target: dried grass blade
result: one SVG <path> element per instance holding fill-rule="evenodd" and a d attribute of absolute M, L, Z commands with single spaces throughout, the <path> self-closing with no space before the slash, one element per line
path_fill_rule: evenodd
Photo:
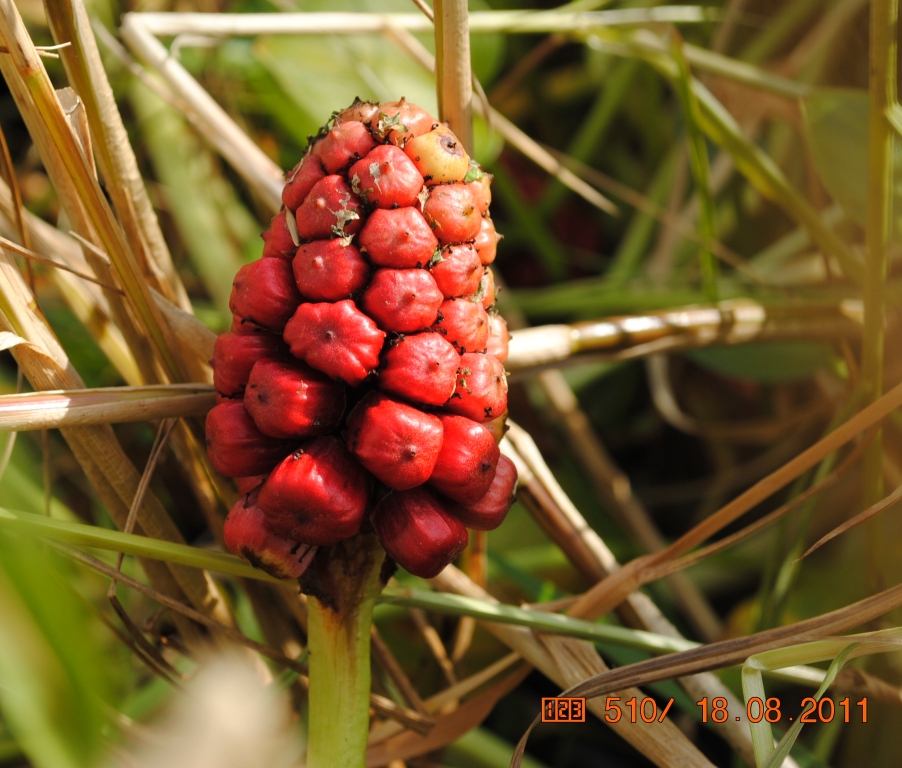
<path fill-rule="evenodd" d="M 0 37 L 10 49 L 10 57 L 0 57 L 0 66 L 8 82 L 15 80 L 24 87 L 30 104 L 19 104 L 21 111 L 31 111 L 45 126 L 51 140 L 58 149 L 58 159 L 83 205 L 86 215 L 97 233 L 103 248 L 114 264 L 130 303 L 140 318 L 158 357 L 171 379 L 178 382 L 183 377 L 164 334 L 159 317 L 133 255 L 67 123 L 48 76 L 12 0 L 0 0 Z"/>
<path fill-rule="evenodd" d="M 61 391 L 46 391 L 0 396 L 0 432 L 7 430 L 23 431 L 58 428 L 91 424 L 108 424 L 205 415 L 215 403 L 215 393 L 211 387 L 203 385 L 162 385 L 158 386 L 103 388 Z"/>
<path fill-rule="evenodd" d="M 621 602 L 638 587 L 654 578 L 655 569 L 687 553 L 806 471 L 812 468 L 829 455 L 857 436 L 878 424 L 891 413 L 902 406 L 902 384 L 899 384 L 825 437 L 738 496 L 671 544 L 665 550 L 633 560 L 622 569 L 596 585 L 571 610 L 571 615 L 593 618 L 603 615 Z"/>
<path fill-rule="evenodd" d="M 500 699 L 515 688 L 531 670 L 527 665 L 518 669 L 488 690 L 468 700 L 465 705 L 444 716 L 439 717 L 427 737 L 411 732 L 405 732 L 368 748 L 366 760 L 366 768 L 378 768 L 392 764 L 396 760 L 406 760 L 426 754 L 447 745 L 480 724 L 491 712 Z"/>
<path fill-rule="evenodd" d="M 799 559 L 804 559 L 832 539 L 866 522 L 881 513 L 889 509 L 902 500 L 902 486 L 898 486 L 893 492 L 825 535 L 803 553 Z"/>
<path fill-rule="evenodd" d="M 47 17 L 54 39 L 68 41 L 61 55 L 69 80 L 82 99 L 94 139 L 94 150 L 119 219 L 128 235 L 144 274 L 154 287 L 184 309 L 190 310 L 190 302 L 173 263 L 148 196 L 102 63 L 85 8 L 81 0 L 46 0 Z"/>

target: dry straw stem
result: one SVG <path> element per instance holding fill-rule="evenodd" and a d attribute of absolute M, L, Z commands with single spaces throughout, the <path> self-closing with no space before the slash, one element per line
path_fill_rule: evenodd
<path fill-rule="evenodd" d="M 54 39 L 69 43 L 62 51 L 61 56 L 70 82 L 78 93 L 85 107 L 101 172 L 128 241 L 132 246 L 144 276 L 154 288 L 186 310 L 190 310 L 190 302 L 172 260 L 148 196 L 111 89 L 104 70 L 86 11 L 81 0 L 46 0 L 47 17 Z"/>
<path fill-rule="evenodd" d="M 204 89 L 157 39 L 157 35 L 203 34 L 226 37 L 240 35 L 301 33 L 320 34 L 329 32 L 331 28 L 322 24 L 322 14 L 242 14 L 238 16 L 203 14 L 151 14 L 132 13 L 124 15 L 121 31 L 123 39 L 146 65 L 159 74 L 184 104 L 190 104 L 190 110 L 184 114 L 190 120 L 274 212 L 281 206 L 281 189 L 284 183 L 282 172 L 250 139 Z M 505 140 L 590 203 L 609 213 L 616 213 L 616 206 L 565 166 L 548 151 L 492 109 L 486 117 Z M 359 31 L 382 32 L 400 44 L 430 72 L 434 71 L 433 57 L 404 27 L 395 24 L 393 15 L 376 16 L 380 23 Z M 432 31 L 431 20 L 416 15 L 426 30 Z M 341 17 L 368 17 L 368 14 L 336 14 Z M 333 33 L 344 34 L 350 31 L 339 26 Z M 484 106 L 477 100 L 476 109 Z"/>
<path fill-rule="evenodd" d="M 91 424 L 110 424 L 192 416 L 204 416 L 215 403 L 215 392 L 211 386 L 185 384 L 179 385 L 136 387 L 118 387 L 63 391 L 46 391 L 0 396 L 0 433 L 6 430 L 21 431 L 58 428 Z"/>
<path fill-rule="evenodd" d="M 467 6 L 466 0 L 436 0 L 434 17 L 436 50 L 436 74 L 439 117 L 444 120 L 462 143 L 468 154 L 473 154 L 472 97 L 473 93 Z"/>
<path fill-rule="evenodd" d="M 507 367 L 513 371 L 565 361 L 573 356 L 603 353 L 613 355 L 626 352 L 649 354 L 662 348 L 657 345 L 666 344 L 668 351 L 718 344 L 734 344 L 788 338 L 839 338 L 860 336 L 861 328 L 855 320 L 857 305 L 851 302 L 830 306 L 791 305 L 783 307 L 767 307 L 753 300 L 744 298 L 724 301 L 713 305 L 698 305 L 638 315 L 619 316 L 567 325 L 548 325 L 512 331 Z"/>
<path fill-rule="evenodd" d="M 584 618 L 593 618 L 603 615 L 616 606 L 632 592 L 656 577 L 656 570 L 685 554 L 766 499 L 854 438 L 878 424 L 895 410 L 902 406 L 902 383 L 893 389 L 806 450 L 757 483 L 678 539 L 663 551 L 635 559 L 618 572 L 595 586 L 571 610 L 572 615 Z"/>
<path fill-rule="evenodd" d="M 10 49 L 10 56 L 0 57 L 0 68 L 31 130 L 35 122 L 42 123 L 46 131 L 43 135 L 54 147 L 55 173 L 57 177 L 65 177 L 78 198 L 90 228 L 96 233 L 100 245 L 112 262 L 127 296 L 129 306 L 141 320 L 143 333 L 150 338 L 155 359 L 172 382 L 182 380 L 183 375 L 165 336 L 161 321 L 132 251 L 125 239 L 84 154 L 72 133 L 53 88 L 21 19 L 11 0 L 0 0 L 0 38 Z M 144 372 L 151 382 L 160 380 L 151 369 Z"/>
<path fill-rule="evenodd" d="M 590 583 L 601 582 L 622 567 L 600 537 L 588 524 L 559 485 L 531 437 L 514 423 L 502 444 L 502 450 L 516 464 L 520 481 L 520 498 L 540 524 Z M 628 626 L 644 628 L 660 635 L 682 639 L 681 635 L 648 597 L 640 592 L 632 592 L 618 611 L 621 620 Z M 706 674 L 681 678 L 679 683 L 693 699 L 723 697 L 732 705 L 739 703 L 732 692 L 714 675 Z M 741 757 L 751 764 L 753 753 L 748 731 L 743 723 L 728 720 L 715 726 Z"/>

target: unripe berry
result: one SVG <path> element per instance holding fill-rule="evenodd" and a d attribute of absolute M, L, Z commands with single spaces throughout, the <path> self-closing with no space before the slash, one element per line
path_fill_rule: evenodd
<path fill-rule="evenodd" d="M 338 426 L 345 408 L 345 397 L 341 386 L 325 375 L 296 360 L 292 362 L 281 360 L 261 359 L 253 366 L 244 396 L 244 406 L 260 431 L 269 436 L 284 439 L 298 439 L 328 434 Z"/>
<path fill-rule="evenodd" d="M 482 276 L 475 298 L 480 298 L 483 306 L 487 310 L 495 304 L 497 291 L 495 284 L 493 271 L 488 267 L 484 267 Z M 491 335 L 492 331 L 491 326 L 491 314 L 490 319 L 489 334 Z"/>
<path fill-rule="evenodd" d="M 257 503 L 257 491 L 242 497 L 232 508 L 224 521 L 223 530 L 224 543 L 229 550 L 276 578 L 286 580 L 299 578 L 310 564 L 316 551 L 316 546 L 299 543 L 295 540 L 283 538 L 273 533 L 266 527 L 264 514 Z"/>
<path fill-rule="evenodd" d="M 266 516 L 267 526 L 278 535 L 317 545 L 335 544 L 357 533 L 363 520 L 371 492 L 371 478 L 337 438 L 326 436 L 309 441 L 282 461 L 269 475 L 259 492 L 259 504 Z"/>
<path fill-rule="evenodd" d="M 452 182 L 463 182 L 470 167 L 470 159 L 458 139 L 448 127 L 440 125 L 430 132 L 409 140 L 403 148 L 429 186 Z"/>
<path fill-rule="evenodd" d="M 414 488 L 410 490 L 391 493 L 378 504 L 372 515 L 372 524 L 385 550 L 394 560 L 411 573 L 422 578 L 431 578 L 438 575 L 468 544 L 468 533 L 463 524 L 449 513 L 438 499 L 425 488 Z"/>
<path fill-rule="evenodd" d="M 481 216 L 485 216 L 491 203 L 492 197 L 490 186 L 493 178 L 492 174 L 480 170 L 476 179 L 467 183 L 472 193 L 478 210 Z"/>
<path fill-rule="evenodd" d="M 362 465 L 386 485 L 396 490 L 405 490 L 423 484 L 433 472 L 442 443 L 442 422 L 435 416 L 376 392 L 372 392 L 362 399 L 348 416 L 346 443 Z"/>

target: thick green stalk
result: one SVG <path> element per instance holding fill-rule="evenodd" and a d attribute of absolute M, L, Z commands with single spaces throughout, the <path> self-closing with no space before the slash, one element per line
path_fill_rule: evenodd
<path fill-rule="evenodd" d="M 373 535 L 358 535 L 334 547 L 321 549 L 302 581 L 304 591 L 308 593 L 309 707 L 307 768 L 364 768 L 369 725 L 370 669 L 370 634 L 374 604 L 382 586 L 380 574 L 385 555 Z"/>

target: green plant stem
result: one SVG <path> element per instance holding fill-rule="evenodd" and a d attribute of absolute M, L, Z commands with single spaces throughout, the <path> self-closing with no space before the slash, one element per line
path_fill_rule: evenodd
<path fill-rule="evenodd" d="M 870 15 L 869 85 L 870 105 L 869 119 L 868 196 L 866 227 L 866 253 L 862 286 L 864 312 L 861 387 L 866 404 L 872 402 L 882 394 L 884 340 L 884 286 L 887 270 L 887 247 L 891 236 L 894 132 L 887 117 L 888 108 L 897 101 L 896 84 L 896 36 L 898 13 L 898 0 L 872 0 Z M 866 451 L 864 459 L 864 490 L 866 503 L 873 503 L 882 496 L 882 437 L 879 433 Z"/>
<path fill-rule="evenodd" d="M 308 593 L 309 709 L 307 768 L 364 768 L 369 725 L 370 669 L 370 635 L 374 605 L 382 586 L 380 576 L 384 553 L 373 535 L 359 535 L 330 548 L 323 548 L 301 582 Z"/>

